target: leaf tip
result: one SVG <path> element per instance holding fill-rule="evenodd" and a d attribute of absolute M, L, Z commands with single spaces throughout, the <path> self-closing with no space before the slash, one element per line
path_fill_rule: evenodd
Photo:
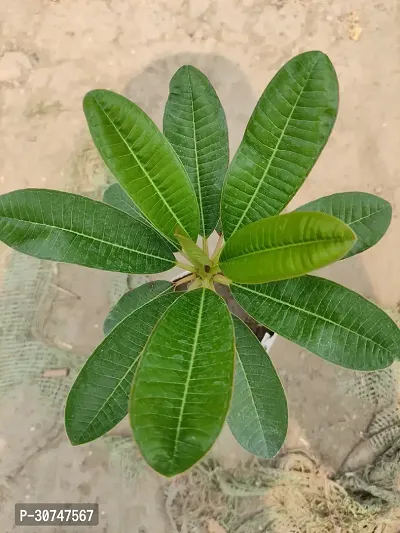
<path fill-rule="evenodd" d="M 178 77 L 182 75 L 195 74 L 202 74 L 200 70 L 190 64 L 184 64 L 177 70 L 173 77 L 173 78 Z"/>
<path fill-rule="evenodd" d="M 353 229 L 349 226 L 346 224 L 345 223 L 346 228 L 346 232 L 345 236 L 347 241 L 348 241 L 350 249 L 355 243 L 358 240 L 357 235 Z"/>
<path fill-rule="evenodd" d="M 91 90 L 86 93 L 83 98 L 83 107 L 84 109 L 89 105 L 95 100 L 96 100 L 96 96 L 98 96 L 101 90 L 97 89 L 93 89 L 95 90 Z"/>
<path fill-rule="evenodd" d="M 67 437 L 69 441 L 72 446 L 77 446 L 84 443 L 77 439 L 76 437 L 71 430 L 68 420 L 66 418 L 65 423 L 65 430 Z"/>
<path fill-rule="evenodd" d="M 71 445 L 75 447 L 81 445 L 86 444 L 98 438 L 96 435 L 96 437 L 88 438 L 83 438 L 81 434 L 78 438 L 76 434 L 75 435 L 67 420 L 65 420 L 65 429 L 67 437 Z"/>

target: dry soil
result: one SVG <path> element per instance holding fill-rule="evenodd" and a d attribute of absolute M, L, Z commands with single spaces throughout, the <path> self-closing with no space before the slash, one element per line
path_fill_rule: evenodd
<path fill-rule="evenodd" d="M 320 49 L 329 54 L 338 72 L 341 100 L 338 121 L 325 151 L 293 202 L 293 207 L 333 192 L 361 190 L 377 194 L 393 203 L 393 223 L 385 238 L 372 250 L 330 269 L 327 274 L 389 308 L 399 303 L 400 165 L 400 7 L 397 0 L 217 0 L 0 0 L 0 193 L 24 187 L 56 188 L 94 195 L 106 177 L 90 141 L 80 103 L 86 91 L 95 88 L 107 88 L 123 92 L 139 104 L 160 124 L 170 77 L 180 65 L 190 62 L 204 70 L 217 88 L 226 110 L 233 154 L 257 98 L 277 69 L 292 56 L 305 50 Z M 99 501 L 103 511 L 99 532 L 170 533 L 162 507 L 162 481 L 146 468 L 129 488 L 109 472 L 107 450 L 101 442 L 73 449 L 62 434 L 50 427 L 36 428 L 34 420 L 43 419 L 42 407 L 33 390 L 26 388 L 0 407 L 0 465 L 14 465 L 0 478 L 1 531 L 14 531 L 12 505 L 17 501 Z M 290 429 L 286 446 L 306 448 L 332 469 L 338 468 L 365 428 L 371 415 L 354 400 L 345 399 L 339 384 L 345 377 L 343 372 L 283 340 L 276 344 L 271 354 L 289 393 Z M 71 349 L 71 357 L 86 356 L 101 338 L 100 324 L 110 306 L 105 290 L 105 275 L 79 268 L 62 266 L 57 274 L 60 285 L 80 298 L 59 295 L 50 302 L 51 312 L 43 323 L 45 337 Z M 226 466 L 231 466 L 246 457 L 234 443 L 229 431 L 225 429 L 213 453 Z M 9 252 L 0 244 L 0 267 L 7 264 Z"/>

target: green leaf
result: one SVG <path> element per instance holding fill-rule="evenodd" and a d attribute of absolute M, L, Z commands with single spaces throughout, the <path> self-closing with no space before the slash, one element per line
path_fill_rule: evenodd
<path fill-rule="evenodd" d="M 150 225 L 150 222 L 146 219 L 130 197 L 118 183 L 114 183 L 107 188 L 104 193 L 103 198 L 103 202 L 123 211 L 128 214 L 134 218 L 139 220 L 145 224 Z"/>
<path fill-rule="evenodd" d="M 371 371 L 387 367 L 398 357 L 400 345 L 400 331 L 394 322 L 379 308 L 358 294 L 329 280 L 312 276 L 305 276 L 299 278 L 262 285 L 231 285 L 231 290 L 235 299 L 244 310 L 260 323 L 292 341 L 331 362 L 350 369 Z"/>
<path fill-rule="evenodd" d="M 336 118 L 338 103 L 338 87 L 337 78 L 332 64 L 326 55 L 316 50 L 298 55 L 285 64 L 272 80 L 262 95 L 250 119 L 241 144 L 229 168 L 223 189 L 221 209 L 223 229 L 226 240 L 238 229 L 252 222 L 280 213 L 293 197 L 303 183 L 319 156 L 328 139 Z"/>
<path fill-rule="evenodd" d="M 153 231 L 157 232 L 161 237 L 166 238 L 159 231 L 142 213 L 130 197 L 118 183 L 114 183 L 105 190 L 102 201 L 128 214 L 132 217 L 153 229 Z M 174 253 L 180 248 L 170 239 L 167 239 Z"/>
<path fill-rule="evenodd" d="M 160 235 L 141 222 L 106 204 L 84 197 L 59 191 L 40 189 L 26 189 L 16 191 L 0 196 L 0 239 L 9 246 L 21 252 L 38 258 L 68 263 L 74 263 L 89 267 L 105 270 L 129 273 L 155 273 L 171 269 L 176 263 L 169 245 Z"/>
<path fill-rule="evenodd" d="M 202 267 L 206 265 L 210 265 L 210 260 L 204 251 L 200 248 L 190 239 L 182 234 L 181 230 L 178 228 L 175 235 L 181 246 L 184 253 L 194 266 L 198 267 Z"/>
<path fill-rule="evenodd" d="M 227 413 L 231 397 L 234 366 L 234 336 L 231 316 L 224 302 L 216 293 L 206 289 L 198 289 L 182 295 L 166 312 L 155 328 L 143 352 L 133 383 L 129 410 L 134 436 L 142 454 L 150 466 L 158 472 L 169 477 L 185 471 L 204 456 L 220 433 Z"/>
<path fill-rule="evenodd" d="M 71 389 L 67 400 L 65 414 L 65 422 L 67 434 L 72 444 L 76 445 L 91 441 L 105 434 L 124 418 L 128 412 L 128 400 L 132 381 L 139 357 L 155 325 L 165 311 L 175 300 L 179 295 L 175 293 L 155 293 L 152 286 L 148 284 L 132 291 L 129 303 L 131 309 L 115 327 L 96 349 L 84 365 Z M 128 311 L 125 300 L 123 311 Z"/>
<path fill-rule="evenodd" d="M 252 331 L 237 317 L 233 317 L 237 354 L 234 387 L 232 401 L 229 414 L 227 419 L 231 430 L 240 445 L 248 451 L 260 457 L 270 458 L 276 455 L 282 447 L 286 436 L 288 420 L 287 402 L 283 388 L 279 378 L 268 355 Z"/>
<path fill-rule="evenodd" d="M 217 94 L 206 76 L 192 66 L 182 66 L 171 79 L 169 97 L 166 105 L 164 117 L 164 133 L 181 160 L 194 186 L 200 209 L 200 235 L 207 237 L 211 234 L 215 227 L 219 218 L 221 191 L 229 160 L 228 134 L 225 114 Z"/>
<path fill-rule="evenodd" d="M 319 213 L 302 213 L 298 212 L 272 217 L 252 223 L 237 231 L 228 241 L 222 251 L 220 259 L 220 267 L 225 275 L 232 280 L 241 283 L 262 283 L 295 277 L 327 265 L 343 257 L 353 245 L 355 238 L 353 231 L 340 220 L 330 215 Z"/>
<path fill-rule="evenodd" d="M 170 282 L 162 280 L 158 280 L 156 281 L 148 282 L 124 294 L 112 309 L 106 318 L 103 327 L 104 334 L 108 335 L 112 329 L 130 314 L 150 301 L 159 297 L 169 292 L 172 292 L 174 285 Z"/>
<path fill-rule="evenodd" d="M 150 118 L 137 106 L 121 95 L 105 90 L 95 90 L 86 94 L 83 104 L 90 131 L 95 144 L 107 166 L 141 211 L 159 231 L 174 241 L 174 232 L 177 225 L 183 228 L 190 237 L 197 239 L 199 227 L 199 211 L 194 190 L 182 164 L 169 143 Z"/>
<path fill-rule="evenodd" d="M 391 222 L 392 210 L 390 203 L 383 199 L 371 194 L 360 192 L 345 192 L 324 197 L 301 206 L 295 211 L 316 211 L 330 214 L 340 219 L 344 222 L 353 230 L 357 237 L 357 240 L 345 257 L 349 257 L 364 251 L 373 246 L 381 239 L 386 232 Z"/>

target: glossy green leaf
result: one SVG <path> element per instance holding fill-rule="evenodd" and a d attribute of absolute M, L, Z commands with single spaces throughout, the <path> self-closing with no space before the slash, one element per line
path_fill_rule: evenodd
<path fill-rule="evenodd" d="M 206 254 L 197 244 L 187 237 L 181 233 L 178 227 L 175 235 L 181 246 L 184 253 L 194 266 L 201 267 L 206 265 L 210 265 L 210 259 Z"/>
<path fill-rule="evenodd" d="M 165 311 L 176 299 L 179 295 L 175 293 L 165 294 L 155 292 L 148 284 L 132 291 L 129 302 L 131 310 L 110 332 L 89 358 L 80 372 L 68 396 L 65 413 L 65 422 L 67 434 L 72 444 L 77 445 L 94 440 L 108 432 L 127 415 L 129 394 L 134 374 L 139 357 L 155 325 Z M 126 299 L 123 304 L 124 310 L 128 311 Z"/>
<path fill-rule="evenodd" d="M 68 263 L 74 263 L 98 269 L 131 273 L 155 273 L 171 269 L 176 263 L 169 244 L 157 233 L 146 225 L 109 205 L 84 197 L 59 191 L 40 189 L 27 189 L 16 191 L 0 196 L 0 239 L 9 246 L 21 252 L 38 258 Z"/>
<path fill-rule="evenodd" d="M 298 211 L 316 211 L 330 214 L 340 219 L 344 222 L 353 230 L 357 237 L 357 240 L 345 257 L 349 257 L 364 251 L 373 246 L 381 239 L 386 232 L 391 222 L 392 210 L 390 203 L 383 199 L 372 194 L 360 192 L 347 192 L 330 195 L 308 203 L 295 210 Z"/>
<path fill-rule="evenodd" d="M 123 211 L 133 217 L 150 226 L 150 222 L 146 219 L 130 197 L 118 183 L 114 183 L 107 188 L 104 193 L 103 198 L 103 202 Z"/>
<path fill-rule="evenodd" d="M 153 229 L 169 242 L 174 253 L 180 249 L 177 244 L 167 237 L 163 236 L 159 231 L 142 213 L 130 197 L 118 183 L 114 183 L 105 190 L 102 201 L 128 214 L 132 217 Z"/>
<path fill-rule="evenodd" d="M 220 266 L 224 274 L 232 280 L 241 283 L 262 283 L 295 277 L 325 266 L 343 257 L 353 245 L 355 238 L 353 231 L 340 220 L 330 215 L 319 213 L 304 213 L 296 212 L 260 220 L 238 230 L 228 241 L 222 251 L 220 258 Z"/>
<path fill-rule="evenodd" d="M 336 118 L 338 103 L 338 87 L 337 78 L 332 64 L 326 55 L 317 51 L 299 54 L 285 64 L 272 80 L 262 95 L 250 119 L 241 144 L 229 168 L 223 190 L 221 209 L 223 230 L 226 239 L 241 227 L 258 220 L 280 213 L 299 189 L 315 163 L 328 139 Z"/>
<path fill-rule="evenodd" d="M 326 279 L 312 276 L 305 276 L 299 278 L 262 285 L 242 285 L 232 284 L 231 291 L 238 304 L 257 321 L 281 335 L 331 362 L 350 369 L 371 371 L 387 367 L 399 356 L 400 342 L 400 331 L 396 324 L 379 308 L 353 291 Z"/>
<path fill-rule="evenodd" d="M 159 280 L 155 281 L 149 282 L 129 291 L 122 296 L 111 310 L 105 320 L 103 327 L 104 334 L 108 335 L 114 327 L 118 324 L 130 314 L 150 301 L 170 292 L 172 292 L 174 285 L 170 282 L 163 280 Z"/>
<path fill-rule="evenodd" d="M 214 89 L 205 75 L 192 66 L 182 66 L 171 79 L 169 97 L 165 108 L 164 121 L 164 133 L 181 160 L 194 186 L 200 209 L 200 235 L 208 237 L 215 228 L 219 217 L 221 191 L 229 160 L 228 134 L 225 114 L 218 97 Z"/>
<path fill-rule="evenodd" d="M 197 238 L 199 227 L 199 212 L 195 192 L 182 164 L 172 147 L 150 118 L 137 106 L 121 95 L 105 90 L 95 90 L 86 94 L 83 104 L 85 113 L 93 140 L 107 166 L 144 215 L 166 236 L 174 241 L 174 232 L 177 225 L 183 228 L 191 238 Z"/>
<path fill-rule="evenodd" d="M 216 293 L 206 289 L 198 289 L 182 295 L 166 312 L 155 328 L 143 352 L 133 383 L 129 410 L 134 436 L 142 454 L 150 466 L 158 472 L 169 477 L 185 471 L 204 456 L 214 442 L 220 432 L 227 414 L 231 396 L 234 366 L 234 334 L 231 316 L 224 302 Z"/>
<path fill-rule="evenodd" d="M 264 458 L 270 458 L 276 455 L 282 447 L 286 436 L 288 420 L 288 414 L 286 398 L 281 382 L 268 355 L 252 331 L 238 317 L 233 317 L 236 345 L 236 365 L 234 387 L 231 406 L 227 420 L 233 434 L 241 446 L 251 453 Z"/>

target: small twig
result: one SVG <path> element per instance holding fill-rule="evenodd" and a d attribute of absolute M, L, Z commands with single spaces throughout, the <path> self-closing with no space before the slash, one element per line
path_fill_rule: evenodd
<path fill-rule="evenodd" d="M 81 296 L 67 289 L 66 289 L 55 283 L 53 285 L 57 290 L 75 298 L 79 300 L 81 299 Z"/>
<path fill-rule="evenodd" d="M 42 376 L 42 377 L 47 378 L 55 378 L 66 377 L 69 375 L 70 369 L 68 368 L 58 368 L 56 369 L 50 369 L 43 371 Z"/>
<path fill-rule="evenodd" d="M 58 348 L 62 350 L 72 351 L 73 347 L 72 345 L 61 340 L 55 337 L 54 339 L 49 339 L 49 338 L 45 336 L 45 339 L 49 341 L 49 342 L 53 344 Z"/>
<path fill-rule="evenodd" d="M 174 286 L 176 287 L 185 283 L 187 283 L 195 279 L 197 275 L 193 274 L 189 274 L 189 275 L 183 277 L 178 280 L 179 281 L 174 282 Z"/>

